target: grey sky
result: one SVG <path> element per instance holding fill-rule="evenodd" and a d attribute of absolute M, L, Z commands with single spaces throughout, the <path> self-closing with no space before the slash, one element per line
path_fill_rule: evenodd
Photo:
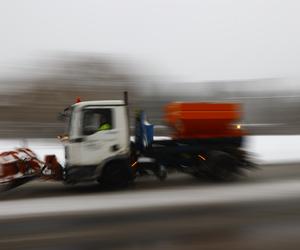
<path fill-rule="evenodd" d="M 2 75 L 9 66 L 24 64 L 33 59 L 46 53 L 61 51 L 108 53 L 130 57 L 153 68 L 153 72 L 166 75 L 175 80 L 194 81 L 274 77 L 289 77 L 299 76 L 300 54 L 300 35 L 299 30 L 300 18 L 299 11 L 300 1 L 276 0 L 150 0 L 80 0 L 0 0 L 0 27 L 1 33 L 0 42 L 0 63 Z"/>

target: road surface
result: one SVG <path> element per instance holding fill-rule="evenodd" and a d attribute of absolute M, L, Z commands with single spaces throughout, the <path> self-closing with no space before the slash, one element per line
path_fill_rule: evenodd
<path fill-rule="evenodd" d="M 266 165 L 233 183 L 221 183 L 199 182 L 188 176 L 176 175 L 165 182 L 160 182 L 152 178 L 139 180 L 135 185 L 124 191 L 103 191 L 96 185 L 67 186 L 57 183 L 49 183 L 33 182 L 0 195 L 0 249 L 102 249 L 286 249 L 300 249 L 300 164 Z"/>

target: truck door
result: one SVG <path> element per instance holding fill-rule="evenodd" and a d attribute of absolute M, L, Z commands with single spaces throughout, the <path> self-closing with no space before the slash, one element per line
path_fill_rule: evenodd
<path fill-rule="evenodd" d="M 81 132 L 84 137 L 81 147 L 82 164 L 87 165 L 97 165 L 102 162 L 106 159 L 114 156 L 118 148 L 118 131 L 115 125 L 115 114 L 113 108 L 97 107 L 87 107 L 83 109 L 82 116 L 82 130 Z"/>

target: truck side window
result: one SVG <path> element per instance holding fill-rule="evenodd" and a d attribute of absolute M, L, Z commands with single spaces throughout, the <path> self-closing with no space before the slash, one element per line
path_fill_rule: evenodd
<path fill-rule="evenodd" d="M 103 108 L 87 108 L 83 110 L 83 119 L 82 134 L 85 135 L 90 135 L 95 133 L 99 131 L 103 131 L 112 129 L 113 128 L 112 119 L 112 111 L 111 109 Z"/>

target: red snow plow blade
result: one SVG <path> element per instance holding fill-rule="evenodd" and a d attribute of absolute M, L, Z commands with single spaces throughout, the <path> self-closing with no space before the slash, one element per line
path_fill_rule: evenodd
<path fill-rule="evenodd" d="M 38 159 L 36 154 L 31 150 L 27 148 L 19 148 L 12 151 L 7 151 L 0 154 L 0 184 L 3 190 L 10 189 L 23 184 L 27 182 L 37 178 L 41 178 L 47 180 L 62 180 L 63 176 L 63 170 L 61 165 L 57 161 L 55 155 L 47 155 L 44 162 Z"/>

